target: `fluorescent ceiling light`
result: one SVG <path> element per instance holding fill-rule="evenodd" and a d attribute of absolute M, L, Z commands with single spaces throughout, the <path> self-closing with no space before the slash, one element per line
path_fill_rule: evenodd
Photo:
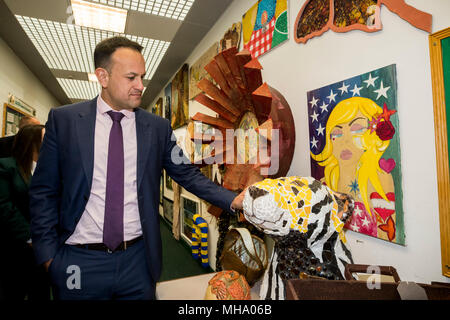
<path fill-rule="evenodd" d="M 88 80 L 91 82 L 98 82 L 98 79 L 95 73 L 88 73 Z"/>
<path fill-rule="evenodd" d="M 113 32 L 65 24 L 57 22 L 39 19 L 16 15 L 17 19 L 28 36 L 50 69 L 66 70 L 79 72 L 94 73 L 95 69 L 93 61 L 93 55 L 96 45 L 104 39 L 115 36 L 120 34 Z M 124 36 L 138 43 L 143 47 L 142 54 L 146 62 L 146 74 L 145 79 L 150 80 L 165 54 L 171 42 L 141 37 L 121 34 Z"/>
<path fill-rule="evenodd" d="M 98 3 L 103 4 L 114 7 L 119 8 L 147 13 L 165 17 L 178 20 L 183 21 L 191 8 L 195 0 L 86 0 L 92 3 Z"/>
<path fill-rule="evenodd" d="M 143 46 L 142 54 L 146 62 L 146 74 L 145 79 L 150 80 L 156 71 L 170 44 L 170 42 L 141 37 L 122 34 L 74 25 L 16 15 L 17 19 L 37 50 L 44 60 L 50 69 L 65 70 L 77 72 L 94 73 L 95 69 L 93 61 L 93 55 L 96 45 L 104 39 L 118 35 L 124 36 L 131 40 L 136 42 Z M 57 79 L 69 98 L 74 99 L 91 99 L 100 92 L 100 85 L 96 82 L 84 81 L 85 84 L 79 84 L 81 80 Z"/>
<path fill-rule="evenodd" d="M 74 19 L 75 23 L 80 26 L 88 27 L 121 33 L 125 32 L 125 28 L 127 16 L 127 10 L 117 8 L 94 3 L 80 0 L 71 0 Z"/>
<path fill-rule="evenodd" d="M 101 88 L 98 82 L 93 82 L 78 80 L 69 79 L 61 78 L 57 78 L 59 83 L 67 95 L 71 99 L 90 100 L 96 97 L 100 92 Z"/>

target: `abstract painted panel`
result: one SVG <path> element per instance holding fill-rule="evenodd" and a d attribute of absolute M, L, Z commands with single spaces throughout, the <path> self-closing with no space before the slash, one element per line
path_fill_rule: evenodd
<path fill-rule="evenodd" d="M 311 91 L 307 92 L 312 176 L 329 186 L 332 190 L 349 194 L 355 198 L 355 211 L 352 218 L 346 225 L 347 229 L 399 244 L 405 245 L 402 198 L 402 188 L 397 96 L 396 73 L 396 65 L 391 65 Z"/>
<path fill-rule="evenodd" d="M 287 0 L 258 0 L 243 16 L 243 34 L 244 48 L 251 52 L 253 58 L 256 58 L 282 43 L 288 40 L 288 21 Z"/>
<path fill-rule="evenodd" d="M 155 104 L 152 109 L 152 113 L 158 115 L 158 116 L 162 116 L 163 103 L 163 99 L 164 98 L 160 97 Z"/>
<path fill-rule="evenodd" d="M 218 48 L 219 44 L 216 42 L 205 52 L 203 54 L 196 62 L 192 64 L 190 69 L 189 92 L 189 100 L 194 99 L 198 94 L 202 92 L 197 86 L 197 83 L 206 77 L 208 80 L 212 81 L 212 79 L 209 75 L 204 68 L 214 57 L 218 52 Z"/>
<path fill-rule="evenodd" d="M 310 39 L 314 37 L 319 36 L 330 29 L 336 32 L 345 32 L 353 30 L 361 30 L 367 32 L 375 32 L 382 29 L 380 13 L 383 3 L 391 11 L 415 27 L 431 33 L 432 20 L 432 16 L 405 3 L 405 0 L 307 0 L 297 16 L 294 26 L 294 37 L 297 43 L 305 43 Z"/>
<path fill-rule="evenodd" d="M 171 108 L 172 106 L 171 115 L 171 125 L 174 130 L 184 125 L 186 125 L 189 119 L 189 80 L 188 76 L 189 68 L 187 64 L 184 64 L 180 70 L 176 74 L 172 81 L 172 95 Z"/>

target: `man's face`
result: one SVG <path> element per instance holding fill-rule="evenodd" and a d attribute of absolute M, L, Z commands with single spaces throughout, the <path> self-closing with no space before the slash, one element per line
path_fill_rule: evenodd
<path fill-rule="evenodd" d="M 111 55 L 110 64 L 108 70 L 99 68 L 95 71 L 102 87 L 102 98 L 114 109 L 119 110 L 126 109 L 131 110 L 140 106 L 143 88 L 143 78 L 145 74 L 145 62 L 143 56 L 138 51 L 128 48 L 119 48 Z"/>

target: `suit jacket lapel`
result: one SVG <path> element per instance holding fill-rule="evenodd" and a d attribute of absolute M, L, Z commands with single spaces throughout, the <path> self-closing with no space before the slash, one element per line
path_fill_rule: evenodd
<path fill-rule="evenodd" d="M 152 129 L 147 117 L 143 117 L 143 111 L 138 108 L 135 110 L 137 146 L 137 190 L 139 191 L 142 179 L 144 175 L 145 170 L 150 148 L 152 136 Z"/>
<path fill-rule="evenodd" d="M 77 137 L 83 168 L 85 173 L 89 188 L 90 191 L 92 183 L 94 160 L 94 152 L 95 130 L 97 97 L 92 100 L 86 103 L 80 111 L 78 117 L 76 121 Z"/>

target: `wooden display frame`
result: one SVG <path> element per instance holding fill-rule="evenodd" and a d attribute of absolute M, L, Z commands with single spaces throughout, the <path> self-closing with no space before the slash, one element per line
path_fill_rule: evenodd
<path fill-rule="evenodd" d="M 180 198 L 180 220 L 181 236 L 184 241 L 190 246 L 192 242 L 191 237 L 191 233 L 186 233 L 184 227 L 185 229 L 185 224 L 189 227 L 192 228 L 192 227 L 189 223 L 185 223 L 184 204 L 185 199 L 192 202 L 196 204 L 197 208 L 197 212 L 193 212 L 193 214 L 200 214 L 201 216 L 201 203 L 200 199 L 190 193 L 186 191 L 181 193 Z M 190 221 L 192 225 L 193 221 Z"/>
<path fill-rule="evenodd" d="M 450 184 L 449 161 L 447 127 L 448 123 L 446 112 L 445 90 L 441 40 L 450 37 L 450 27 L 441 31 L 434 33 L 429 36 L 429 42 L 431 66 L 434 112 L 435 134 L 436 155 L 439 207 L 441 240 L 442 268 L 443 276 L 450 277 Z"/>
<path fill-rule="evenodd" d="M 6 125 L 7 119 L 8 109 L 12 110 L 13 112 L 21 114 L 23 116 L 32 116 L 31 114 L 27 113 L 12 105 L 7 103 L 4 103 L 3 113 L 3 117 L 2 130 L 1 136 L 4 137 L 6 136 Z"/>

